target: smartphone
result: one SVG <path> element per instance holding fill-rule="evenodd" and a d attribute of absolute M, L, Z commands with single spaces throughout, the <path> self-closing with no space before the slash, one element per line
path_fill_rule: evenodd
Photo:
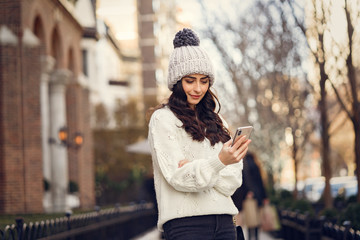
<path fill-rule="evenodd" d="M 250 138 L 251 131 L 252 133 L 253 127 L 251 126 L 243 126 L 245 127 L 241 127 L 237 128 L 237 129 L 233 138 L 233 141 L 231 145 L 232 147 L 238 137 L 243 136 L 245 135 L 247 140 L 248 139 Z"/>

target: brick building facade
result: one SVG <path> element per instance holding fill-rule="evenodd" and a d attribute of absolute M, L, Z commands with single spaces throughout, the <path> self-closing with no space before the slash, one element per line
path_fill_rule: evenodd
<path fill-rule="evenodd" d="M 156 76 L 157 62 L 155 54 L 156 39 L 154 35 L 154 28 L 155 14 L 153 8 L 153 2 L 145 0 L 137 0 L 138 7 L 138 23 L 139 45 L 141 53 L 142 75 L 143 87 L 144 107 L 145 111 L 154 106 L 157 105 L 157 87 Z"/>
<path fill-rule="evenodd" d="M 67 8 L 65 0 L 0 0 L 0 213 L 33 213 L 47 211 L 55 212 L 67 210 L 66 198 L 68 193 L 68 184 L 70 180 L 78 184 L 80 203 L 81 207 L 88 208 L 93 206 L 95 201 L 91 127 L 89 121 L 90 117 L 89 91 L 86 85 L 78 80 L 82 70 L 82 60 L 80 43 L 83 36 L 83 29 Z M 67 146 L 58 141 L 59 129 L 67 127 L 70 144 Z M 50 206 L 44 207 L 43 200 L 45 192 L 44 187 L 44 179 L 50 183 Z M 79 132 L 85 141 L 80 148 L 73 147 L 73 137 Z"/>

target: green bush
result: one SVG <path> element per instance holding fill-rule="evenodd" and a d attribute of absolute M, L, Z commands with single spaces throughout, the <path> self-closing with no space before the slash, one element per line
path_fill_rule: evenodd
<path fill-rule="evenodd" d="M 322 210 L 319 214 L 319 216 L 323 216 L 326 218 L 324 219 L 332 222 L 336 221 L 339 216 L 339 211 L 337 209 L 331 208 L 326 208 Z"/>
<path fill-rule="evenodd" d="M 274 192 L 273 195 L 270 196 L 270 200 L 273 204 L 277 206 L 281 209 L 288 209 L 291 207 L 293 200 L 292 194 L 290 191 L 286 190 L 279 190 L 281 191 Z"/>
<path fill-rule="evenodd" d="M 350 203 L 345 209 L 340 216 L 339 221 L 340 225 L 341 224 L 345 221 L 351 221 L 351 225 L 354 230 L 360 230 L 360 203 Z"/>
<path fill-rule="evenodd" d="M 292 195 L 293 196 L 291 191 L 285 190 L 281 190 L 279 194 L 281 196 L 279 196 L 280 198 L 285 200 L 286 199 L 292 199 Z"/>
<path fill-rule="evenodd" d="M 285 209 L 290 209 L 292 208 L 293 200 L 291 199 L 284 199 L 280 200 L 278 206 L 280 207 L 278 208 Z"/>
<path fill-rule="evenodd" d="M 312 216 L 314 216 L 314 210 L 312 204 L 308 201 L 303 199 L 299 199 L 294 201 L 293 202 L 291 206 L 292 210 L 297 211 L 298 211 L 303 214 L 307 213 L 311 215 Z"/>
<path fill-rule="evenodd" d="M 346 200 L 344 195 L 342 194 L 337 195 L 334 199 L 334 200 L 333 204 L 335 208 L 340 209 L 344 208 L 346 205 Z"/>
<path fill-rule="evenodd" d="M 357 196 L 355 195 L 353 195 L 349 197 L 346 202 L 347 204 L 348 205 L 352 203 L 356 203 L 357 201 Z"/>

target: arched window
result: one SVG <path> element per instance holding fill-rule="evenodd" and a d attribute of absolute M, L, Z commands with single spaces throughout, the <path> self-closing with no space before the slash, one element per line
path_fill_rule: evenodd
<path fill-rule="evenodd" d="M 45 43 L 45 38 L 43 24 L 41 19 L 40 16 L 37 16 L 34 21 L 32 30 L 33 32 L 40 41 L 41 43 L 41 51 L 42 55 L 44 55 L 46 50 Z"/>

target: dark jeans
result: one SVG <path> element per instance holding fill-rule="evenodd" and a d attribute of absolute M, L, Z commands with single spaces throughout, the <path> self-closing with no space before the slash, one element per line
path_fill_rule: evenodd
<path fill-rule="evenodd" d="M 206 240 L 236 240 L 236 231 L 232 216 L 230 215 L 204 215 L 202 216 L 198 216 L 179 218 L 171 220 L 167 222 L 163 225 L 165 238 L 167 240 L 193 240 L 197 239 Z"/>

